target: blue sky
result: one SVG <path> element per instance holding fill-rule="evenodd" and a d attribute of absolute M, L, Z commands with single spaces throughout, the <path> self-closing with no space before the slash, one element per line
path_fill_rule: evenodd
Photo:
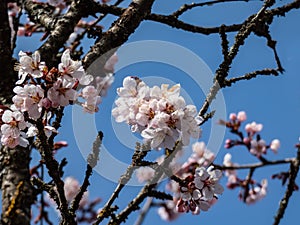
<path fill-rule="evenodd" d="M 298 23 L 300 19 L 299 11 L 293 11 L 284 18 L 276 18 L 270 29 L 272 37 L 277 41 L 278 52 L 285 70 L 284 74 L 277 77 L 259 77 L 250 81 L 243 81 L 221 91 L 224 97 L 226 116 L 230 113 L 245 110 L 248 116 L 248 122 L 256 121 L 264 124 L 261 136 L 268 142 L 275 138 L 281 139 L 281 147 L 277 156 L 271 153 L 267 154 L 267 159 L 280 159 L 294 156 L 296 152 L 294 146 L 300 135 L 300 103 L 299 99 L 300 95 L 299 56 L 300 44 L 299 40 L 300 30 Z M 65 172 L 65 176 L 74 176 L 82 182 L 85 170 L 85 156 L 89 151 L 96 131 L 92 126 L 104 132 L 104 146 L 112 156 L 125 164 L 129 162 L 133 151 L 118 140 L 118 136 L 125 134 L 126 128 L 122 127 L 112 128 L 111 111 L 116 94 L 116 88 L 121 86 L 123 78 L 129 75 L 135 75 L 155 84 L 165 80 L 175 83 L 180 82 L 185 93 L 199 110 L 204 100 L 204 95 L 199 87 L 187 73 L 178 68 L 159 62 L 141 62 L 129 65 L 116 71 L 115 81 L 109 93 L 100 106 L 100 112 L 93 117 L 87 114 L 83 115 L 81 122 L 72 113 L 73 107 L 67 107 L 60 133 L 56 140 L 65 140 L 69 141 L 69 147 L 58 153 L 57 158 L 67 157 L 69 162 Z M 278 180 L 271 180 L 270 175 L 288 169 L 287 165 L 264 168 L 255 172 L 254 178 L 258 180 L 267 177 L 269 181 L 268 194 L 266 198 L 254 205 L 248 206 L 238 200 L 238 190 L 226 190 L 215 205 L 207 212 L 203 212 L 200 216 L 184 215 L 172 223 L 177 225 L 185 223 L 198 224 L 230 224 L 235 225 L 242 224 L 247 225 L 254 224 L 259 225 L 272 224 L 274 215 L 277 210 L 279 201 L 283 196 L 285 189 Z M 219 34 L 207 36 L 185 32 L 152 22 L 144 22 L 130 38 L 128 43 L 147 40 L 165 41 L 176 44 L 186 50 L 194 53 L 205 62 L 212 72 L 217 69 L 222 60 Z M 262 5 L 262 1 L 251 1 L 247 3 L 229 3 L 193 10 L 181 18 L 192 23 L 198 23 L 204 26 L 215 26 L 221 23 L 238 23 L 248 16 L 258 11 Z M 234 77 L 258 69 L 275 66 L 272 51 L 266 46 L 266 39 L 251 36 L 241 48 L 238 56 L 232 65 L 230 76 Z M 92 184 L 89 189 L 91 198 L 100 196 L 105 203 L 116 184 L 105 177 L 112 172 L 108 170 L 100 172 L 104 177 L 95 171 L 92 178 Z M 228 152 L 232 153 L 234 161 L 239 163 L 256 162 L 255 158 L 242 148 L 227 150 L 222 147 L 213 151 L 218 152 L 216 162 L 221 163 L 224 155 Z M 300 198 L 299 193 L 295 191 L 281 225 L 293 224 L 297 222 L 298 205 Z M 154 6 L 154 11 L 162 13 L 169 13 L 175 8 L 181 5 L 183 1 L 165 0 L 159 0 Z M 126 205 L 138 191 L 140 187 L 130 186 L 121 193 L 120 198 L 117 202 L 121 207 Z M 20 50 L 35 50 L 39 45 L 30 38 L 19 38 L 16 53 Z M 148 214 L 144 225 L 157 224 L 164 224 L 157 215 L 155 207 Z M 203 137 L 199 140 L 208 141 L 213 124 L 210 122 L 203 127 Z M 76 140 L 78 133 L 85 142 L 78 146 Z M 133 224 L 137 214 L 133 214 L 126 224 Z M 221 141 L 234 136 L 227 133 L 224 137 L 220 136 Z M 85 128 L 73 134 L 74 127 Z M 231 34 L 228 36 L 232 45 L 235 36 Z M 168 53 L 157 49 L 157 56 Z M 100 155 L 100 168 L 102 160 L 108 155 Z M 103 22 L 105 27 L 109 26 L 108 19 Z M 246 175 L 245 171 L 240 171 L 241 177 Z M 141 51 L 141 56 L 148 53 Z M 153 76 L 161 78 L 156 81 Z M 154 152 L 152 158 L 159 154 Z M 227 182 L 224 177 L 221 183 Z M 117 170 L 112 165 L 111 170 Z M 280 1 L 280 5 L 287 1 Z"/>

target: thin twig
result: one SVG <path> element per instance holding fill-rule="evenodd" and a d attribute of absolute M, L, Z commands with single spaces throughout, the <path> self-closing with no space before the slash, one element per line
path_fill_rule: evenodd
<path fill-rule="evenodd" d="M 271 161 L 260 162 L 258 163 L 248 164 L 232 166 L 226 166 L 214 164 L 211 165 L 213 165 L 215 169 L 226 170 L 235 170 L 250 169 L 254 169 L 262 167 L 271 165 L 286 164 L 290 163 L 296 160 L 294 159 L 296 158 L 286 158 L 286 159 Z"/>
<path fill-rule="evenodd" d="M 149 210 L 151 207 L 153 201 L 153 197 L 148 197 L 145 204 L 144 205 L 137 219 L 134 224 L 135 225 L 141 225 L 145 219 L 146 216 L 149 211 Z"/>
<path fill-rule="evenodd" d="M 274 218 L 274 221 L 273 225 L 278 225 L 283 217 L 285 213 L 285 211 L 288 205 L 289 201 L 290 198 L 295 190 L 295 181 L 299 170 L 300 162 L 300 146 L 298 146 L 297 155 L 296 159 L 290 164 L 289 177 L 289 181 L 284 197 L 281 199 L 279 208 Z"/>
<path fill-rule="evenodd" d="M 90 184 L 89 181 L 90 176 L 92 175 L 92 171 L 95 166 L 96 166 L 97 162 L 99 156 L 100 148 L 102 141 L 103 137 L 103 133 L 101 132 L 99 132 L 93 144 L 93 147 L 92 152 L 88 157 L 88 162 L 87 166 L 84 180 L 82 186 L 81 186 L 79 191 L 71 203 L 70 210 L 71 213 L 75 214 L 76 210 L 78 210 L 79 206 L 79 204 L 85 192 Z"/>
<path fill-rule="evenodd" d="M 235 2 L 249 2 L 249 0 L 217 0 L 213 1 L 210 1 L 198 3 L 185 4 L 182 6 L 176 11 L 171 15 L 177 18 L 181 15 L 189 10 L 190 10 L 197 7 L 207 6 L 211 6 L 218 3 Z"/>
<path fill-rule="evenodd" d="M 243 80 L 249 80 L 254 78 L 258 76 L 271 76 L 269 75 L 278 76 L 279 74 L 279 73 L 278 69 L 274 69 L 266 68 L 265 69 L 259 70 L 254 71 L 241 76 L 236 77 L 228 79 L 225 82 L 228 87 L 232 85 L 234 83 Z"/>
<path fill-rule="evenodd" d="M 131 178 L 132 175 L 134 171 L 140 163 L 145 157 L 150 149 L 148 145 L 144 145 L 142 146 L 138 143 L 136 143 L 136 148 L 132 158 L 132 162 L 128 167 L 126 171 L 121 177 L 119 182 L 117 186 L 105 205 L 97 217 L 97 221 L 93 224 L 96 225 L 103 221 L 104 218 L 107 218 L 112 215 L 114 209 L 111 209 L 112 205 L 118 196 L 121 191 L 125 186 Z"/>

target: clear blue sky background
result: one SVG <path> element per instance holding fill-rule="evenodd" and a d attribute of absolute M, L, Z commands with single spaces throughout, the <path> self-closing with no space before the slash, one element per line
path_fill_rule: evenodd
<path fill-rule="evenodd" d="M 300 111 L 300 81 L 299 72 L 300 44 L 299 11 L 292 11 L 284 18 L 276 18 L 271 27 L 272 38 L 276 40 L 279 55 L 285 70 L 284 74 L 277 77 L 259 77 L 250 81 L 242 81 L 222 91 L 225 99 L 227 115 L 231 112 L 246 111 L 248 116 L 248 122 L 257 121 L 265 125 L 261 135 L 268 142 L 277 137 L 281 140 L 281 147 L 277 156 L 270 152 L 266 158 L 271 159 L 280 159 L 294 156 L 296 152 L 294 146 L 299 137 Z M 259 225 L 272 224 L 274 215 L 285 190 L 278 180 L 271 180 L 270 176 L 275 173 L 289 169 L 286 165 L 265 168 L 255 172 L 254 178 L 258 180 L 265 178 L 269 180 L 268 194 L 266 198 L 254 205 L 248 206 L 238 200 L 238 190 L 226 190 L 217 203 L 208 212 L 204 212 L 197 216 L 185 214 L 172 223 L 177 225 L 185 223 L 196 224 L 204 224 Z M 111 111 L 116 94 L 116 88 L 121 86 L 123 78 L 129 75 L 134 75 L 142 77 L 157 76 L 164 77 L 176 83 L 180 82 L 183 88 L 199 109 L 203 102 L 204 96 L 195 83 L 182 71 L 174 67 L 159 63 L 144 62 L 132 65 L 117 71 L 115 81 L 108 95 L 100 106 L 100 111 L 94 118 L 89 115 L 85 114 L 86 118 L 95 121 L 96 127 L 104 132 L 104 145 L 114 157 L 125 163 L 129 162 L 133 151 L 118 141 L 117 136 L 112 127 L 111 118 Z M 209 36 L 189 33 L 152 22 L 144 22 L 130 38 L 128 42 L 132 42 L 144 40 L 160 40 L 175 43 L 190 50 L 203 59 L 210 69 L 214 72 L 222 60 L 219 34 Z M 222 23 L 227 24 L 238 23 L 261 8 L 262 1 L 251 1 L 222 4 L 194 10 L 181 17 L 186 21 L 204 26 L 216 26 Z M 80 133 L 86 141 L 86 149 L 77 146 L 73 132 L 74 124 L 85 120 L 72 122 L 72 107 L 67 107 L 58 139 L 56 140 L 67 140 L 70 146 L 57 154 L 59 159 L 67 156 L 69 164 L 65 169 L 65 176 L 74 176 L 82 182 L 86 165 L 84 155 L 88 153 L 95 135 L 94 130 L 88 125 Z M 272 51 L 266 47 L 266 39 L 251 36 L 242 48 L 230 71 L 230 76 L 237 76 L 258 69 L 275 66 Z M 89 189 L 91 198 L 100 197 L 104 200 L 100 206 L 105 203 L 116 184 L 95 172 Z M 224 155 L 228 152 L 232 153 L 234 161 L 240 163 L 256 162 L 255 158 L 248 154 L 244 148 L 222 149 L 211 149 L 218 153 L 216 162 L 221 163 Z M 300 198 L 299 192 L 294 192 L 281 225 L 296 224 L 299 219 L 298 215 Z M 185 1 L 159 0 L 154 4 L 153 11 L 161 13 L 169 13 L 180 6 Z M 31 41 L 41 36 L 35 34 L 33 38 L 19 38 L 16 53 L 20 50 L 35 50 L 41 43 Z M 121 208 L 125 206 L 138 191 L 140 187 L 127 187 L 121 194 L 118 202 Z M 147 216 L 144 225 L 157 224 L 164 224 L 157 214 L 154 207 Z M 203 136 L 200 140 L 207 141 L 210 134 L 210 122 L 203 127 Z M 132 224 L 138 214 L 133 214 L 126 223 Z M 108 17 L 102 24 L 107 28 L 112 17 Z M 229 34 L 230 43 L 233 44 L 234 34 Z M 246 176 L 246 172 L 239 171 L 241 177 Z M 225 138 L 234 137 L 230 134 L 226 134 Z M 279 1 L 279 5 L 288 1 Z M 221 182 L 226 184 L 226 177 Z M 37 159 L 36 153 L 32 159 Z M 90 47 L 86 44 L 86 50 Z M 111 171 L 115 167 L 111 165 Z M 112 173 L 108 169 L 107 173 Z M 105 158 L 104 154 L 100 157 Z"/>

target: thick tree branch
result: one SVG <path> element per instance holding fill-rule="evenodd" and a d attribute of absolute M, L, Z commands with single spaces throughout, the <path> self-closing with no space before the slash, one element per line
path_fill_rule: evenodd
<path fill-rule="evenodd" d="M 45 26 L 46 30 L 50 31 L 54 29 L 59 17 L 53 16 L 54 8 L 46 4 L 42 4 L 39 2 L 35 2 L 31 0 L 25 0 L 24 3 L 24 7 L 26 10 L 31 21 L 36 22 L 34 23 L 41 24 L 44 28 Z"/>
<path fill-rule="evenodd" d="M 62 48 L 65 43 L 69 38 L 70 34 L 74 32 L 74 28 L 82 17 L 86 17 L 95 12 L 93 10 L 96 3 L 92 0 L 79 0 L 77 1 L 73 1 L 68 11 L 64 15 L 64 16 L 57 21 L 55 25 L 55 29 L 53 30 L 48 38 L 42 46 L 38 49 L 44 61 L 46 61 L 48 65 L 52 66 L 56 66 L 56 55 L 61 47 Z"/>
<path fill-rule="evenodd" d="M 29 166 L 30 158 L 30 152 L 29 148 L 16 147 L 15 149 L 10 149 L 6 147 L 2 147 L 0 152 L 1 176 L 2 180 L 1 184 L 2 196 L 2 208 L 1 225 L 29 225 L 31 217 L 31 206 L 35 200 L 35 196 L 31 185 L 30 178 Z"/>
<path fill-rule="evenodd" d="M 13 97 L 13 88 L 17 79 L 16 73 L 14 71 L 14 64 L 15 62 L 12 57 L 12 44 L 11 29 L 9 23 L 7 3 L 6 1 L 0 1 L 0 53 L 1 57 L 0 64 L 0 85 L 1 89 L 0 94 L 0 104 L 11 104 L 12 102 L 11 98 Z"/>
<path fill-rule="evenodd" d="M 100 63 L 99 68 L 103 67 L 105 63 L 112 53 L 109 53 L 109 51 L 120 46 L 126 42 L 130 36 L 136 29 L 145 18 L 146 16 L 150 14 L 152 5 L 155 0 L 133 0 L 129 6 L 117 20 L 113 24 L 107 32 L 103 34 L 101 39 L 96 43 L 86 55 L 83 59 L 84 67 L 87 68 L 96 60 L 101 56 L 103 56 L 97 64 Z M 104 57 L 103 55 L 107 53 Z"/>

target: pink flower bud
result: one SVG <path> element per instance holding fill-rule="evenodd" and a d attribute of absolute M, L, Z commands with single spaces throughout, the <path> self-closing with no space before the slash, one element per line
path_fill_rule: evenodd
<path fill-rule="evenodd" d="M 231 113 L 229 116 L 229 119 L 232 120 L 236 120 L 237 119 L 237 115 L 235 113 Z"/>
<path fill-rule="evenodd" d="M 278 139 L 274 139 L 271 143 L 270 148 L 274 153 L 277 153 L 279 148 L 280 148 L 280 141 Z"/>
<path fill-rule="evenodd" d="M 246 120 L 247 119 L 247 115 L 246 115 L 245 111 L 240 111 L 237 116 L 238 121 L 242 122 Z"/>

